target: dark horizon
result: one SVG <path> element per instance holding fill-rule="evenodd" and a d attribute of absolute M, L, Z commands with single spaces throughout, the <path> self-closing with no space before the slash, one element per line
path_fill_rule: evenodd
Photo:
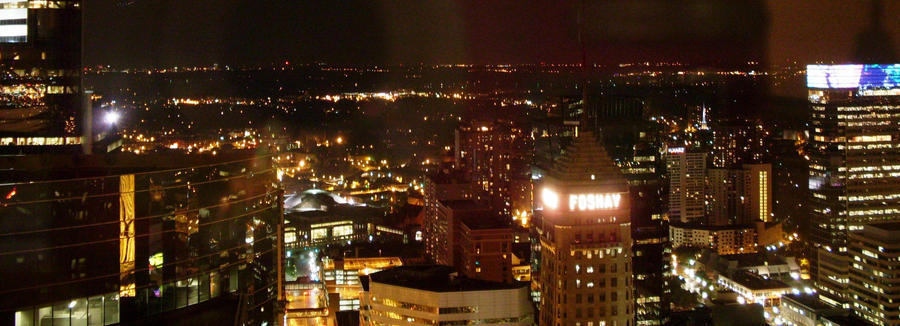
<path fill-rule="evenodd" d="M 624 1 L 586 1 L 583 11 L 579 1 L 541 2 L 525 7 L 513 1 L 480 2 L 468 1 L 449 1 L 418 3 L 348 1 L 336 3 L 307 3 L 279 0 L 262 4 L 249 2 L 116 0 L 85 3 L 85 64 L 136 68 L 209 65 L 260 66 L 283 62 L 373 65 L 451 64 L 572 64 L 581 62 L 581 47 L 578 40 L 578 12 L 584 12 L 587 63 L 609 64 L 650 61 L 678 61 L 690 64 L 728 66 L 752 61 L 767 66 L 795 60 L 802 63 L 860 61 L 857 49 L 861 35 L 893 49 L 900 43 L 900 21 L 890 19 L 892 12 L 900 12 L 900 2 L 880 2 L 881 10 L 873 12 L 871 2 L 849 1 L 810 2 L 802 1 L 764 1 L 722 2 L 695 0 L 678 3 L 658 0 Z M 897 58 L 895 54 L 877 58 Z"/>

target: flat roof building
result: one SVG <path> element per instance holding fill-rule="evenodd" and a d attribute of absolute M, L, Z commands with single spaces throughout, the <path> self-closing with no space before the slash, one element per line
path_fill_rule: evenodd
<path fill-rule="evenodd" d="M 427 265 L 423 266 L 406 266 L 389 269 L 369 275 L 368 282 L 363 282 L 364 290 L 361 297 L 360 325 L 460 325 L 481 324 L 532 325 L 534 321 L 534 312 L 529 298 L 527 285 L 492 282 L 461 277 L 450 266 Z"/>

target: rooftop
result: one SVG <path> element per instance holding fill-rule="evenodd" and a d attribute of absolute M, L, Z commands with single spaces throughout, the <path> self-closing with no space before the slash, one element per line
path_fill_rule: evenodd
<path fill-rule="evenodd" d="M 808 308 L 816 311 L 821 310 L 826 310 L 835 309 L 832 307 L 819 300 L 817 295 L 803 295 L 787 294 L 782 297 L 786 300 L 795 302 Z"/>
<path fill-rule="evenodd" d="M 419 266 L 401 266 L 375 273 L 370 275 L 371 282 L 410 288 L 434 292 L 447 292 L 480 291 L 514 289 L 527 286 L 528 285 L 514 283 L 510 284 L 472 279 L 457 275 L 451 267 L 440 265 L 423 265 Z"/>
<path fill-rule="evenodd" d="M 428 175 L 427 178 L 436 184 L 461 184 L 472 183 L 472 181 L 465 172 L 461 170 L 451 169 L 445 169 Z"/>
<path fill-rule="evenodd" d="M 783 289 L 789 289 L 790 286 L 780 281 L 769 279 L 765 279 L 752 273 L 745 271 L 739 271 L 730 276 L 722 275 L 721 276 L 729 279 L 751 290 L 760 290 Z"/>
<path fill-rule="evenodd" d="M 488 208 L 486 203 L 482 203 L 474 200 L 468 199 L 462 199 L 460 200 L 440 200 L 441 204 L 446 207 L 455 210 L 487 210 Z"/>
<path fill-rule="evenodd" d="M 774 255 L 769 255 L 765 252 L 761 252 L 759 253 L 737 254 L 720 256 L 720 259 L 729 261 L 733 261 L 737 263 L 737 268 L 752 267 L 758 266 L 779 265 L 788 264 L 784 258 Z"/>
<path fill-rule="evenodd" d="M 511 229 L 510 224 L 507 222 L 511 219 L 503 219 L 498 215 L 488 212 L 484 212 L 484 214 L 466 214 L 461 220 L 464 225 L 470 230 L 506 229 Z"/>

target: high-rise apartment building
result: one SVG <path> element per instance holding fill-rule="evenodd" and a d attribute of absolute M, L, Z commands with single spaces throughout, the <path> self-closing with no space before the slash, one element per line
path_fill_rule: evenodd
<path fill-rule="evenodd" d="M 713 128 L 712 165 L 718 168 L 730 168 L 737 167 L 745 163 L 753 163 L 765 161 L 770 154 L 769 143 L 769 131 L 764 128 L 763 124 L 757 121 L 747 120 L 733 120 L 716 123 Z"/>
<path fill-rule="evenodd" d="M 701 152 L 691 152 L 682 147 L 669 147 L 666 154 L 666 167 L 669 178 L 669 220 L 686 223 L 699 221 L 705 216 L 707 153 Z"/>
<path fill-rule="evenodd" d="M 742 169 L 743 179 L 743 208 L 745 217 L 741 223 L 744 224 L 749 224 L 755 221 L 771 222 L 773 220 L 772 205 L 772 169 L 771 164 L 744 164 Z"/>
<path fill-rule="evenodd" d="M 531 211 L 531 200 L 530 166 L 533 149 L 532 141 L 527 132 L 520 124 L 511 120 L 499 119 L 491 121 L 476 121 L 460 126 L 455 135 L 455 160 L 459 167 L 470 173 L 474 182 L 490 195 L 492 206 L 503 214 L 512 215 L 519 211 Z"/>
<path fill-rule="evenodd" d="M 433 261 L 446 265 L 452 265 L 452 240 L 446 237 L 453 234 L 453 224 L 447 218 L 447 207 L 442 205 L 440 201 L 461 201 L 478 198 L 481 191 L 477 184 L 471 181 L 461 170 L 443 170 L 436 173 L 426 176 L 424 183 L 424 200 L 423 235 L 426 255 Z"/>
<path fill-rule="evenodd" d="M 750 225 L 757 221 L 769 222 L 773 220 L 772 209 L 772 173 L 771 164 L 744 164 L 741 169 L 712 168 L 707 171 L 707 217 L 706 224 L 712 226 L 737 225 Z"/>
<path fill-rule="evenodd" d="M 15 148 L 17 153 L 38 146 L 69 146 L 77 148 L 81 141 L 83 119 L 81 105 L 81 0 L 51 1 L 21 0 L 0 1 L 0 70 L 4 70 L 0 77 L 0 147 Z"/>
<path fill-rule="evenodd" d="M 487 219 L 496 220 L 497 216 L 488 208 L 486 203 L 472 200 L 443 200 L 438 202 L 436 213 L 424 235 L 428 258 L 437 264 L 453 266 L 461 266 L 460 244 L 461 240 L 462 222 L 467 219 Z"/>
<path fill-rule="evenodd" d="M 900 124 L 900 64 L 887 65 L 808 65 L 807 72 L 808 100 L 811 108 L 807 152 L 809 159 L 809 203 L 812 228 L 811 240 L 817 245 L 817 253 L 811 267 L 816 285 L 829 303 L 846 306 L 848 298 L 846 290 L 849 280 L 850 260 L 847 255 L 849 233 L 863 228 L 866 224 L 900 220 Z"/>
<path fill-rule="evenodd" d="M 610 325 L 631 326 L 634 322 L 634 286 L 632 278 L 632 248 L 629 195 L 627 181 L 591 132 L 581 132 L 558 161 L 547 173 L 536 188 L 535 198 L 540 198 L 535 215 L 534 229 L 539 241 L 539 255 L 533 255 L 537 272 L 533 276 L 533 287 L 539 289 L 539 325 Z"/>

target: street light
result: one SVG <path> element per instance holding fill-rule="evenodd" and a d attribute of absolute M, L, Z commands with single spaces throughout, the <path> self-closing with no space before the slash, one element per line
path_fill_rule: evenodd
<path fill-rule="evenodd" d="M 105 122 L 110 125 L 114 125 L 117 124 L 121 117 L 121 116 L 118 112 L 114 111 L 109 111 L 105 114 L 104 118 L 104 122 Z"/>

